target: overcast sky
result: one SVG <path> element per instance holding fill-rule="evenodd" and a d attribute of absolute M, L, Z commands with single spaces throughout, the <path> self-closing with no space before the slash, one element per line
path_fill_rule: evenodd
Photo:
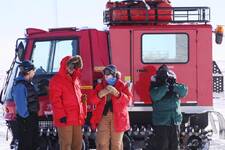
<path fill-rule="evenodd" d="M 104 28 L 102 16 L 103 11 L 107 0 L 79 0 L 38 0 L 0 0 L 0 35 L 0 70 L 4 70 L 8 69 L 14 55 L 15 42 L 18 37 L 24 37 L 25 29 L 29 27 L 45 29 L 56 27 L 81 27 L 85 26 L 93 28 L 102 29 Z M 173 6 L 209 6 L 211 9 L 211 22 L 214 29 L 218 23 L 219 24 L 225 25 L 225 18 L 223 14 L 225 14 L 225 0 L 171 0 Z M 225 60 L 225 42 L 221 45 L 214 45 L 214 59 Z"/>

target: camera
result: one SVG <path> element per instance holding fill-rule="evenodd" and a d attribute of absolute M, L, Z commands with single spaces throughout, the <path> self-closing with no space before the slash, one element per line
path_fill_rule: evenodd
<path fill-rule="evenodd" d="M 166 69 L 168 70 L 164 69 L 160 69 L 162 70 L 158 70 L 156 76 L 156 85 L 158 86 L 166 84 L 169 86 L 169 91 L 173 91 L 174 85 L 176 82 L 176 75 L 172 70 Z"/>
<path fill-rule="evenodd" d="M 167 70 L 163 69 L 159 69 L 156 74 L 156 80 L 157 84 L 161 84 L 159 85 L 164 84 L 165 84 L 168 77 L 167 72 Z"/>
<path fill-rule="evenodd" d="M 168 76 L 166 80 L 166 83 L 168 83 L 168 85 L 172 85 L 176 83 L 176 79 L 174 77 L 170 76 Z"/>
<path fill-rule="evenodd" d="M 167 75 L 168 76 L 166 82 L 170 85 L 172 85 L 176 83 L 176 75 L 172 70 L 168 70 Z"/>

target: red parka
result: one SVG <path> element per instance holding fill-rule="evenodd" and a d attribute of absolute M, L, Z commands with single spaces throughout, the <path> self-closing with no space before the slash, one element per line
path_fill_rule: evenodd
<path fill-rule="evenodd" d="M 86 104 L 81 102 L 81 98 L 82 94 L 80 88 L 80 82 L 79 78 L 80 74 L 80 70 L 79 69 L 75 70 L 72 76 L 68 74 L 66 69 L 67 67 L 67 63 L 71 56 L 67 56 L 62 59 L 59 72 L 50 80 L 49 88 L 50 101 L 52 105 L 53 114 L 53 118 L 55 126 L 60 127 L 71 125 L 75 125 L 75 126 L 79 125 L 83 125 L 86 115 Z M 65 123 L 61 123 L 59 119 L 63 117 L 67 117 L 67 122 Z"/>
<path fill-rule="evenodd" d="M 115 84 L 114 87 L 120 92 L 120 96 L 118 97 L 111 95 L 111 97 L 113 108 L 114 127 L 116 132 L 122 132 L 128 130 L 130 127 L 129 115 L 128 110 L 128 105 L 131 103 L 132 99 L 132 95 L 128 88 L 129 87 L 125 84 L 119 79 L 118 79 Z M 102 98 L 99 98 L 98 96 L 98 92 L 103 89 L 107 86 L 107 84 L 103 79 L 103 82 L 98 84 L 95 89 L 92 95 L 92 103 L 96 105 L 96 109 L 92 112 L 91 124 L 92 128 L 96 128 L 99 123 L 101 120 L 103 115 L 103 111 L 106 103 L 106 96 Z"/>

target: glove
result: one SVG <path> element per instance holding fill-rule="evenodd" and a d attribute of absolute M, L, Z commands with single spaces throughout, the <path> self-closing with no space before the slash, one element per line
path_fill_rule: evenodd
<path fill-rule="evenodd" d="M 110 91 L 105 88 L 101 90 L 98 92 L 98 97 L 101 98 L 102 98 L 110 93 Z"/>
<path fill-rule="evenodd" d="M 114 87 L 110 85 L 109 84 L 106 88 L 111 94 L 115 96 L 119 96 L 119 91 Z"/>
<path fill-rule="evenodd" d="M 83 68 L 83 62 L 81 56 L 77 55 L 74 57 L 76 58 L 74 64 L 75 62 L 75 66 L 76 70 L 78 68 Z"/>
<path fill-rule="evenodd" d="M 62 123 L 66 123 L 67 121 L 67 117 L 63 116 L 65 117 L 60 118 L 60 122 Z"/>
<path fill-rule="evenodd" d="M 75 69 L 81 68 L 82 70 L 83 66 L 83 62 L 81 56 L 77 55 L 73 57 L 67 62 L 68 67 L 72 69 L 74 68 Z"/>
<path fill-rule="evenodd" d="M 168 91 L 173 91 L 174 87 L 173 85 L 169 85 L 168 89 L 170 90 Z"/>
<path fill-rule="evenodd" d="M 169 85 L 172 85 L 176 83 L 176 79 L 172 77 L 168 77 L 166 81 Z"/>
<path fill-rule="evenodd" d="M 87 95 L 85 94 L 84 93 L 81 97 L 81 102 L 83 103 L 87 103 Z"/>
<path fill-rule="evenodd" d="M 176 79 L 172 77 L 168 77 L 166 81 L 166 83 L 167 83 L 169 87 L 168 86 L 169 91 L 171 91 L 172 92 L 174 88 L 174 84 L 176 83 Z"/>

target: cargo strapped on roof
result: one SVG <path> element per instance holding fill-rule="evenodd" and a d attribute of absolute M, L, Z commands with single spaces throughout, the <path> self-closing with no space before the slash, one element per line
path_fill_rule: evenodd
<path fill-rule="evenodd" d="M 159 7 L 161 6 L 156 7 L 152 7 L 148 9 L 144 6 L 117 6 L 104 11 L 104 24 L 109 25 L 118 25 L 139 24 L 158 24 L 179 23 L 205 23 L 205 24 L 210 21 L 210 8 L 208 7 Z"/>

